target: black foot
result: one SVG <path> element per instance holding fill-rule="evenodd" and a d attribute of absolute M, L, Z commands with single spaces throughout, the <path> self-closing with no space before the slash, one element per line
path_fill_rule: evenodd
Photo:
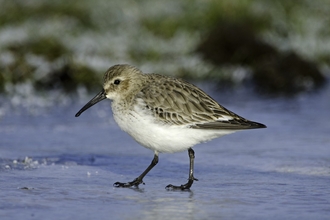
<path fill-rule="evenodd" d="M 142 183 L 142 184 L 146 184 L 140 179 L 137 178 L 135 179 L 131 182 L 123 183 L 119 182 L 115 182 L 113 185 L 114 187 L 123 188 L 125 188 L 134 187 L 132 186 L 137 187 Z"/>
<path fill-rule="evenodd" d="M 182 191 L 186 190 L 190 190 L 190 188 L 192 185 L 195 179 L 197 182 L 199 180 L 197 179 L 194 178 L 194 179 L 189 179 L 187 183 L 183 185 L 179 186 L 177 186 L 170 184 L 165 187 L 165 189 L 170 190 L 182 190 Z"/>

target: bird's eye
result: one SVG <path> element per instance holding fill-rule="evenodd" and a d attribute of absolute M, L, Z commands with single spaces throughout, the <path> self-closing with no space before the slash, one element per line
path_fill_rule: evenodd
<path fill-rule="evenodd" d="M 114 84 L 117 85 L 121 84 L 120 83 L 120 81 L 121 80 L 118 79 L 114 80 Z"/>

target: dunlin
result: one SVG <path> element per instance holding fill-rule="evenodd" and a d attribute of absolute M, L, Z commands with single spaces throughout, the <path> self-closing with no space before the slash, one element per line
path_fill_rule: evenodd
<path fill-rule="evenodd" d="M 145 176 L 158 162 L 158 157 L 159 153 L 172 153 L 187 150 L 190 160 L 190 165 L 188 182 L 182 185 L 177 186 L 169 184 L 166 188 L 184 190 L 190 189 L 194 181 L 194 161 L 195 156 L 192 147 L 197 144 L 237 131 L 246 129 L 265 128 L 266 126 L 262 124 L 248 120 L 228 110 L 219 104 L 202 90 L 195 86 L 182 80 L 161 75 L 155 74 L 145 74 L 135 67 L 128 65 L 116 65 L 109 68 L 106 72 L 104 76 L 103 90 L 88 102 L 75 116 L 78 117 L 81 113 L 95 104 L 107 98 L 112 100 L 112 110 L 114 118 L 120 128 L 132 136 L 138 143 L 154 151 L 154 157 L 151 163 L 143 173 L 131 182 L 124 183 L 120 182 L 113 183 L 115 187 L 136 187 L 143 182 Z"/>

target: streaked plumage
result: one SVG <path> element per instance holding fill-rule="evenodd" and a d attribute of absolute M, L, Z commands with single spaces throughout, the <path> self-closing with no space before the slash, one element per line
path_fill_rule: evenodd
<path fill-rule="evenodd" d="M 158 153 L 171 153 L 184 150 L 188 150 L 190 159 L 190 170 L 189 183 L 179 186 L 168 185 L 172 189 L 189 189 L 194 179 L 192 173 L 193 159 L 194 151 L 190 148 L 199 143 L 207 141 L 242 129 L 265 128 L 263 124 L 247 120 L 228 110 L 219 104 L 199 88 L 189 83 L 182 80 L 155 74 L 145 74 L 133 66 L 127 65 L 114 65 L 105 73 L 104 78 L 103 90 L 98 94 L 77 113 L 76 117 L 80 115 L 83 111 L 100 101 L 107 98 L 112 100 L 112 107 L 114 118 L 122 130 L 126 131 L 141 145 L 154 151 L 155 155 L 153 162 L 146 171 L 149 171 L 158 161 Z M 115 186 L 123 187 L 138 186 L 141 182 L 146 173 L 142 173 L 138 178 L 131 182 L 127 183 L 116 183 Z"/>

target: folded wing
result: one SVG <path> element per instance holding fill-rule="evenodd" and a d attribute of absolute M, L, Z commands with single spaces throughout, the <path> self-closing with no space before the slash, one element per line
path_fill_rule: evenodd
<path fill-rule="evenodd" d="M 264 128 L 265 125 L 247 120 L 228 110 L 219 104 L 204 92 L 197 87 L 191 84 L 181 80 L 169 78 L 164 76 L 160 79 L 158 74 L 157 80 L 154 73 L 148 76 L 155 81 L 144 87 L 138 95 L 145 103 L 144 107 L 146 111 L 151 111 L 154 115 L 156 119 L 163 123 L 173 125 L 181 125 L 197 129 L 235 129 L 233 130 L 260 128 Z"/>

